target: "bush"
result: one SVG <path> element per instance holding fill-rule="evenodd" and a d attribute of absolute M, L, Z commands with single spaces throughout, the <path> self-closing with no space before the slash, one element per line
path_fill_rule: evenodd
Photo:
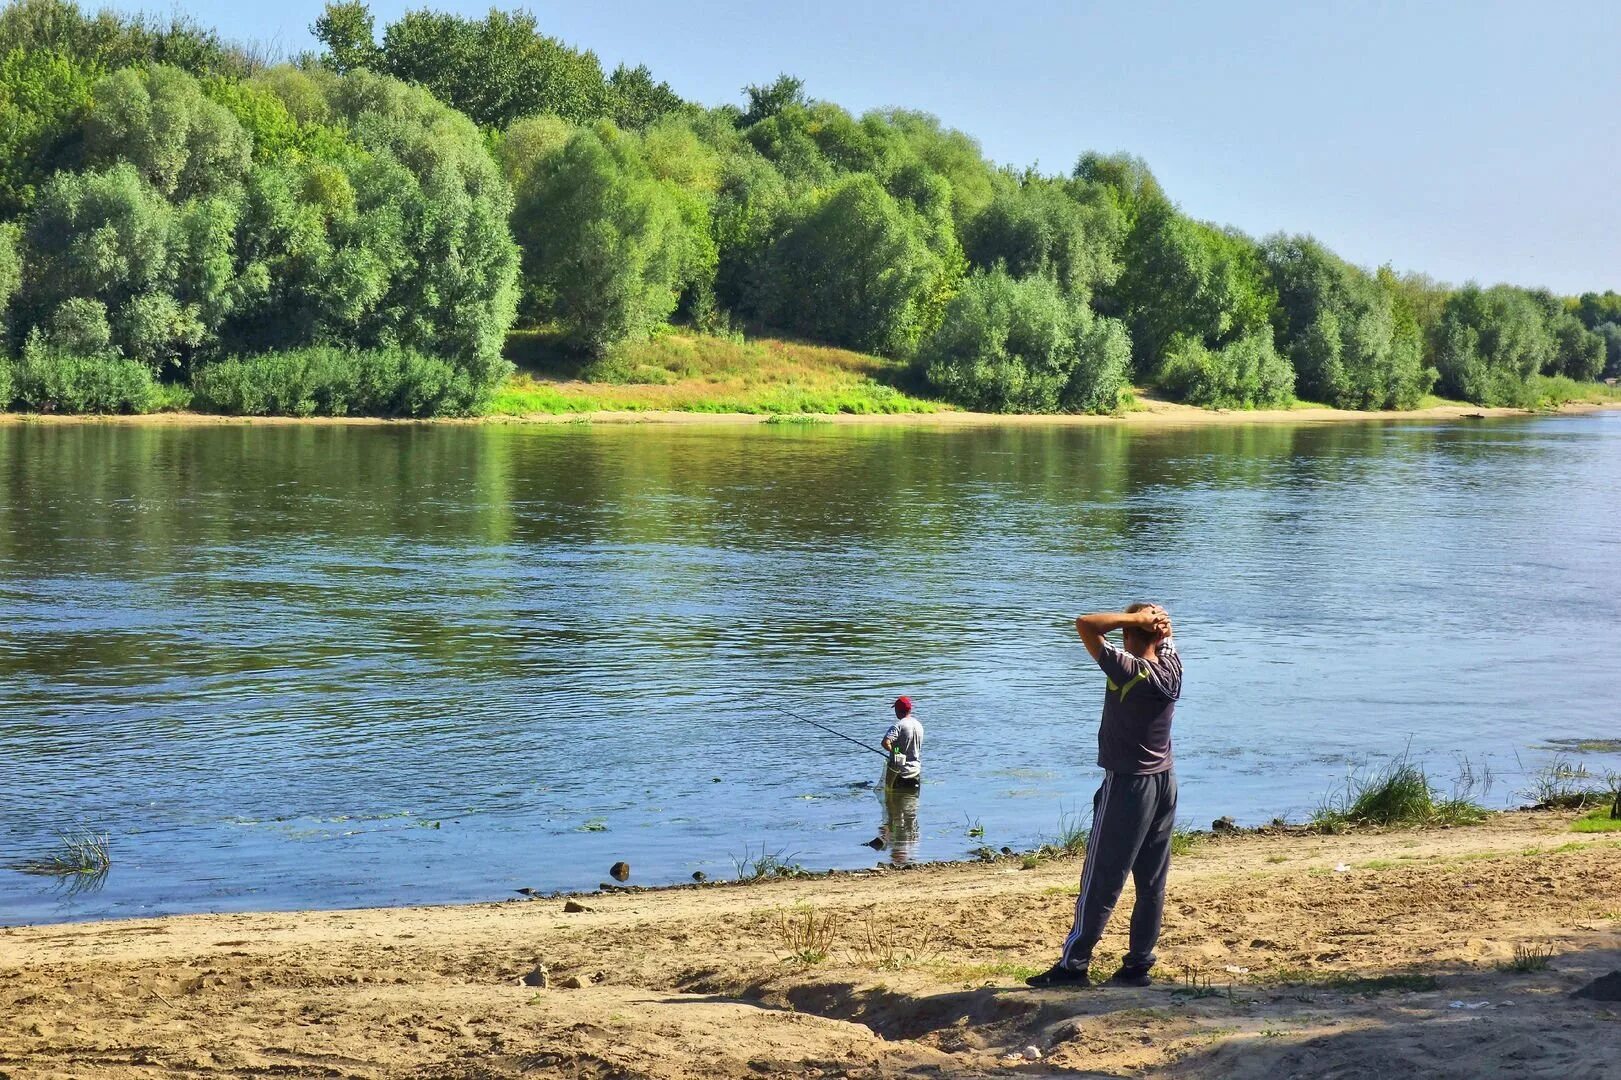
<path fill-rule="evenodd" d="M 1087 306 L 1063 295 L 1057 283 L 1046 276 L 1015 280 L 1001 268 L 970 277 L 948 307 L 943 323 L 926 347 L 928 380 L 948 399 L 969 408 L 995 412 L 1111 411 L 1118 406 L 1131 349 L 1122 323 L 1094 315 Z"/>
<path fill-rule="evenodd" d="M 223 361 L 201 367 L 193 376 L 192 387 L 198 409 L 242 415 L 425 417 L 439 415 L 465 415 L 481 404 L 480 389 L 465 372 L 444 361 L 403 350 L 348 351 L 332 347 L 310 348 Z"/>
<path fill-rule="evenodd" d="M 1287 404 L 1292 399 L 1295 374 L 1287 359 L 1277 354 L 1270 332 L 1262 330 L 1216 350 L 1210 350 L 1198 341 L 1184 338 L 1173 342 L 1156 380 L 1161 388 L 1184 402 L 1208 407 L 1227 408 L 1252 408 Z"/>
<path fill-rule="evenodd" d="M 28 343 L 20 360 L 2 365 L 8 370 L 0 388 L 6 391 L 6 399 L 24 409 L 41 412 L 72 413 L 142 413 L 154 411 L 161 401 L 161 392 L 148 366 L 112 353 L 86 355 L 44 345 L 37 336 Z"/>
<path fill-rule="evenodd" d="M 1437 333 L 1436 362 L 1444 395 L 1490 406 L 1534 404 L 1533 380 L 1555 357 L 1555 343 L 1536 301 L 1526 291 L 1503 285 L 1484 290 L 1470 284 L 1454 293 L 1446 303 Z"/>

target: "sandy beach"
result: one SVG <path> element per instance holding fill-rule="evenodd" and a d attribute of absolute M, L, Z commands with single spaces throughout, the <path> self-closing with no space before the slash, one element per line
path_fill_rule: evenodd
<path fill-rule="evenodd" d="M 1324 835 L 1285 830 L 1208 838 L 1176 860 L 1155 987 L 1032 992 L 1020 980 L 1049 962 L 1069 919 L 1079 860 L 1050 858 L 1024 870 L 1019 859 L 580 897 L 575 912 L 558 897 L 459 907 L 197 916 L 0 930 L 0 1075 L 6 1078 L 283 1076 L 364 1078 L 1189 1075 L 1250 1077 L 1519 1076 L 1614 1077 L 1621 1048 L 1621 1004 L 1571 998 L 1570 993 L 1621 964 L 1621 839 L 1569 831 L 1572 812 L 1507 812 L 1478 827 Z M 1517 945 L 1549 952 L 1545 970 L 1509 970 Z M 1114 963 L 1124 942 L 1118 924 L 1100 947 L 1099 964 Z"/>
<path fill-rule="evenodd" d="M 815 416 L 817 422 L 860 426 L 977 427 L 1002 425 L 1121 426 L 1146 429 L 1231 424 L 1307 424 L 1398 421 L 1415 422 L 1455 421 L 1557 414 L 1575 415 L 1621 408 L 1621 403 L 1570 403 L 1547 411 L 1449 404 L 1404 411 L 1357 411 L 1314 406 L 1285 409 L 1229 410 L 1208 409 L 1140 396 L 1134 410 L 1117 415 L 1073 414 L 997 414 L 944 409 L 930 413 L 857 414 L 845 413 Z M 394 420 L 371 417 L 342 417 L 230 416 L 182 411 L 124 415 L 0 413 L 0 424 L 43 425 L 122 424 L 146 426 L 428 425 L 505 424 L 655 424 L 740 426 L 781 422 L 778 414 L 651 410 L 509 414 L 422 420 Z"/>

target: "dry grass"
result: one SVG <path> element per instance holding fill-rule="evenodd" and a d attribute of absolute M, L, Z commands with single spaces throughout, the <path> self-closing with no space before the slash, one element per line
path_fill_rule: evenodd
<path fill-rule="evenodd" d="M 837 916 L 831 913 L 820 913 L 813 905 L 805 904 L 794 908 L 777 911 L 773 926 L 773 935 L 777 945 L 787 952 L 787 959 L 807 965 L 820 963 L 827 958 L 838 933 L 839 923 Z"/>
<path fill-rule="evenodd" d="M 667 333 L 647 342 L 626 346 L 611 358 L 585 363 L 558 350 L 553 339 L 542 331 L 510 334 L 507 353 L 520 370 L 494 397 L 492 412 L 506 414 L 667 410 L 672 411 L 770 413 L 932 413 L 946 406 L 906 393 L 909 366 L 901 362 L 847 350 L 768 338 L 745 341 L 687 333 Z"/>

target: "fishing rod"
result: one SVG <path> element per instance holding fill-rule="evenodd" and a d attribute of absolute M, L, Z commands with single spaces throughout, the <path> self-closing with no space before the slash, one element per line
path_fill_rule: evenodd
<path fill-rule="evenodd" d="M 832 728 L 802 716 L 786 708 L 780 710 L 795 719 L 833 735 L 869 751 L 884 757 L 888 760 L 889 756 L 886 752 L 847 735 Z"/>

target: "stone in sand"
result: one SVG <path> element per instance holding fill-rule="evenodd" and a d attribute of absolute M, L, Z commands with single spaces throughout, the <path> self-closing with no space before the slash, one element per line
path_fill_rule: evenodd
<path fill-rule="evenodd" d="M 695 872 L 691 875 L 693 881 L 701 883 L 707 880 L 707 874 L 700 870 Z"/>
<path fill-rule="evenodd" d="M 1621 1001 L 1621 969 L 1595 979 L 1586 986 L 1574 992 L 1573 997 L 1612 1002 Z"/>
<path fill-rule="evenodd" d="M 533 969 L 519 978 L 520 985 L 544 989 L 549 987 L 549 972 L 544 964 L 537 963 Z"/>
<path fill-rule="evenodd" d="M 560 984 L 563 988 L 576 990 L 584 988 L 587 984 L 580 976 L 575 975 L 569 977 Z"/>
<path fill-rule="evenodd" d="M 1212 830 L 1218 833 L 1227 832 L 1236 832 L 1238 827 L 1234 818 L 1230 816 L 1225 816 L 1215 819 L 1212 823 Z"/>
<path fill-rule="evenodd" d="M 563 908 L 564 913 L 576 913 L 593 911 L 593 909 L 574 900 L 567 900 Z"/>
<path fill-rule="evenodd" d="M 627 862 L 620 861 L 615 863 L 610 869 L 610 874 L 617 882 L 623 882 L 627 880 L 630 875 L 630 869 Z"/>

